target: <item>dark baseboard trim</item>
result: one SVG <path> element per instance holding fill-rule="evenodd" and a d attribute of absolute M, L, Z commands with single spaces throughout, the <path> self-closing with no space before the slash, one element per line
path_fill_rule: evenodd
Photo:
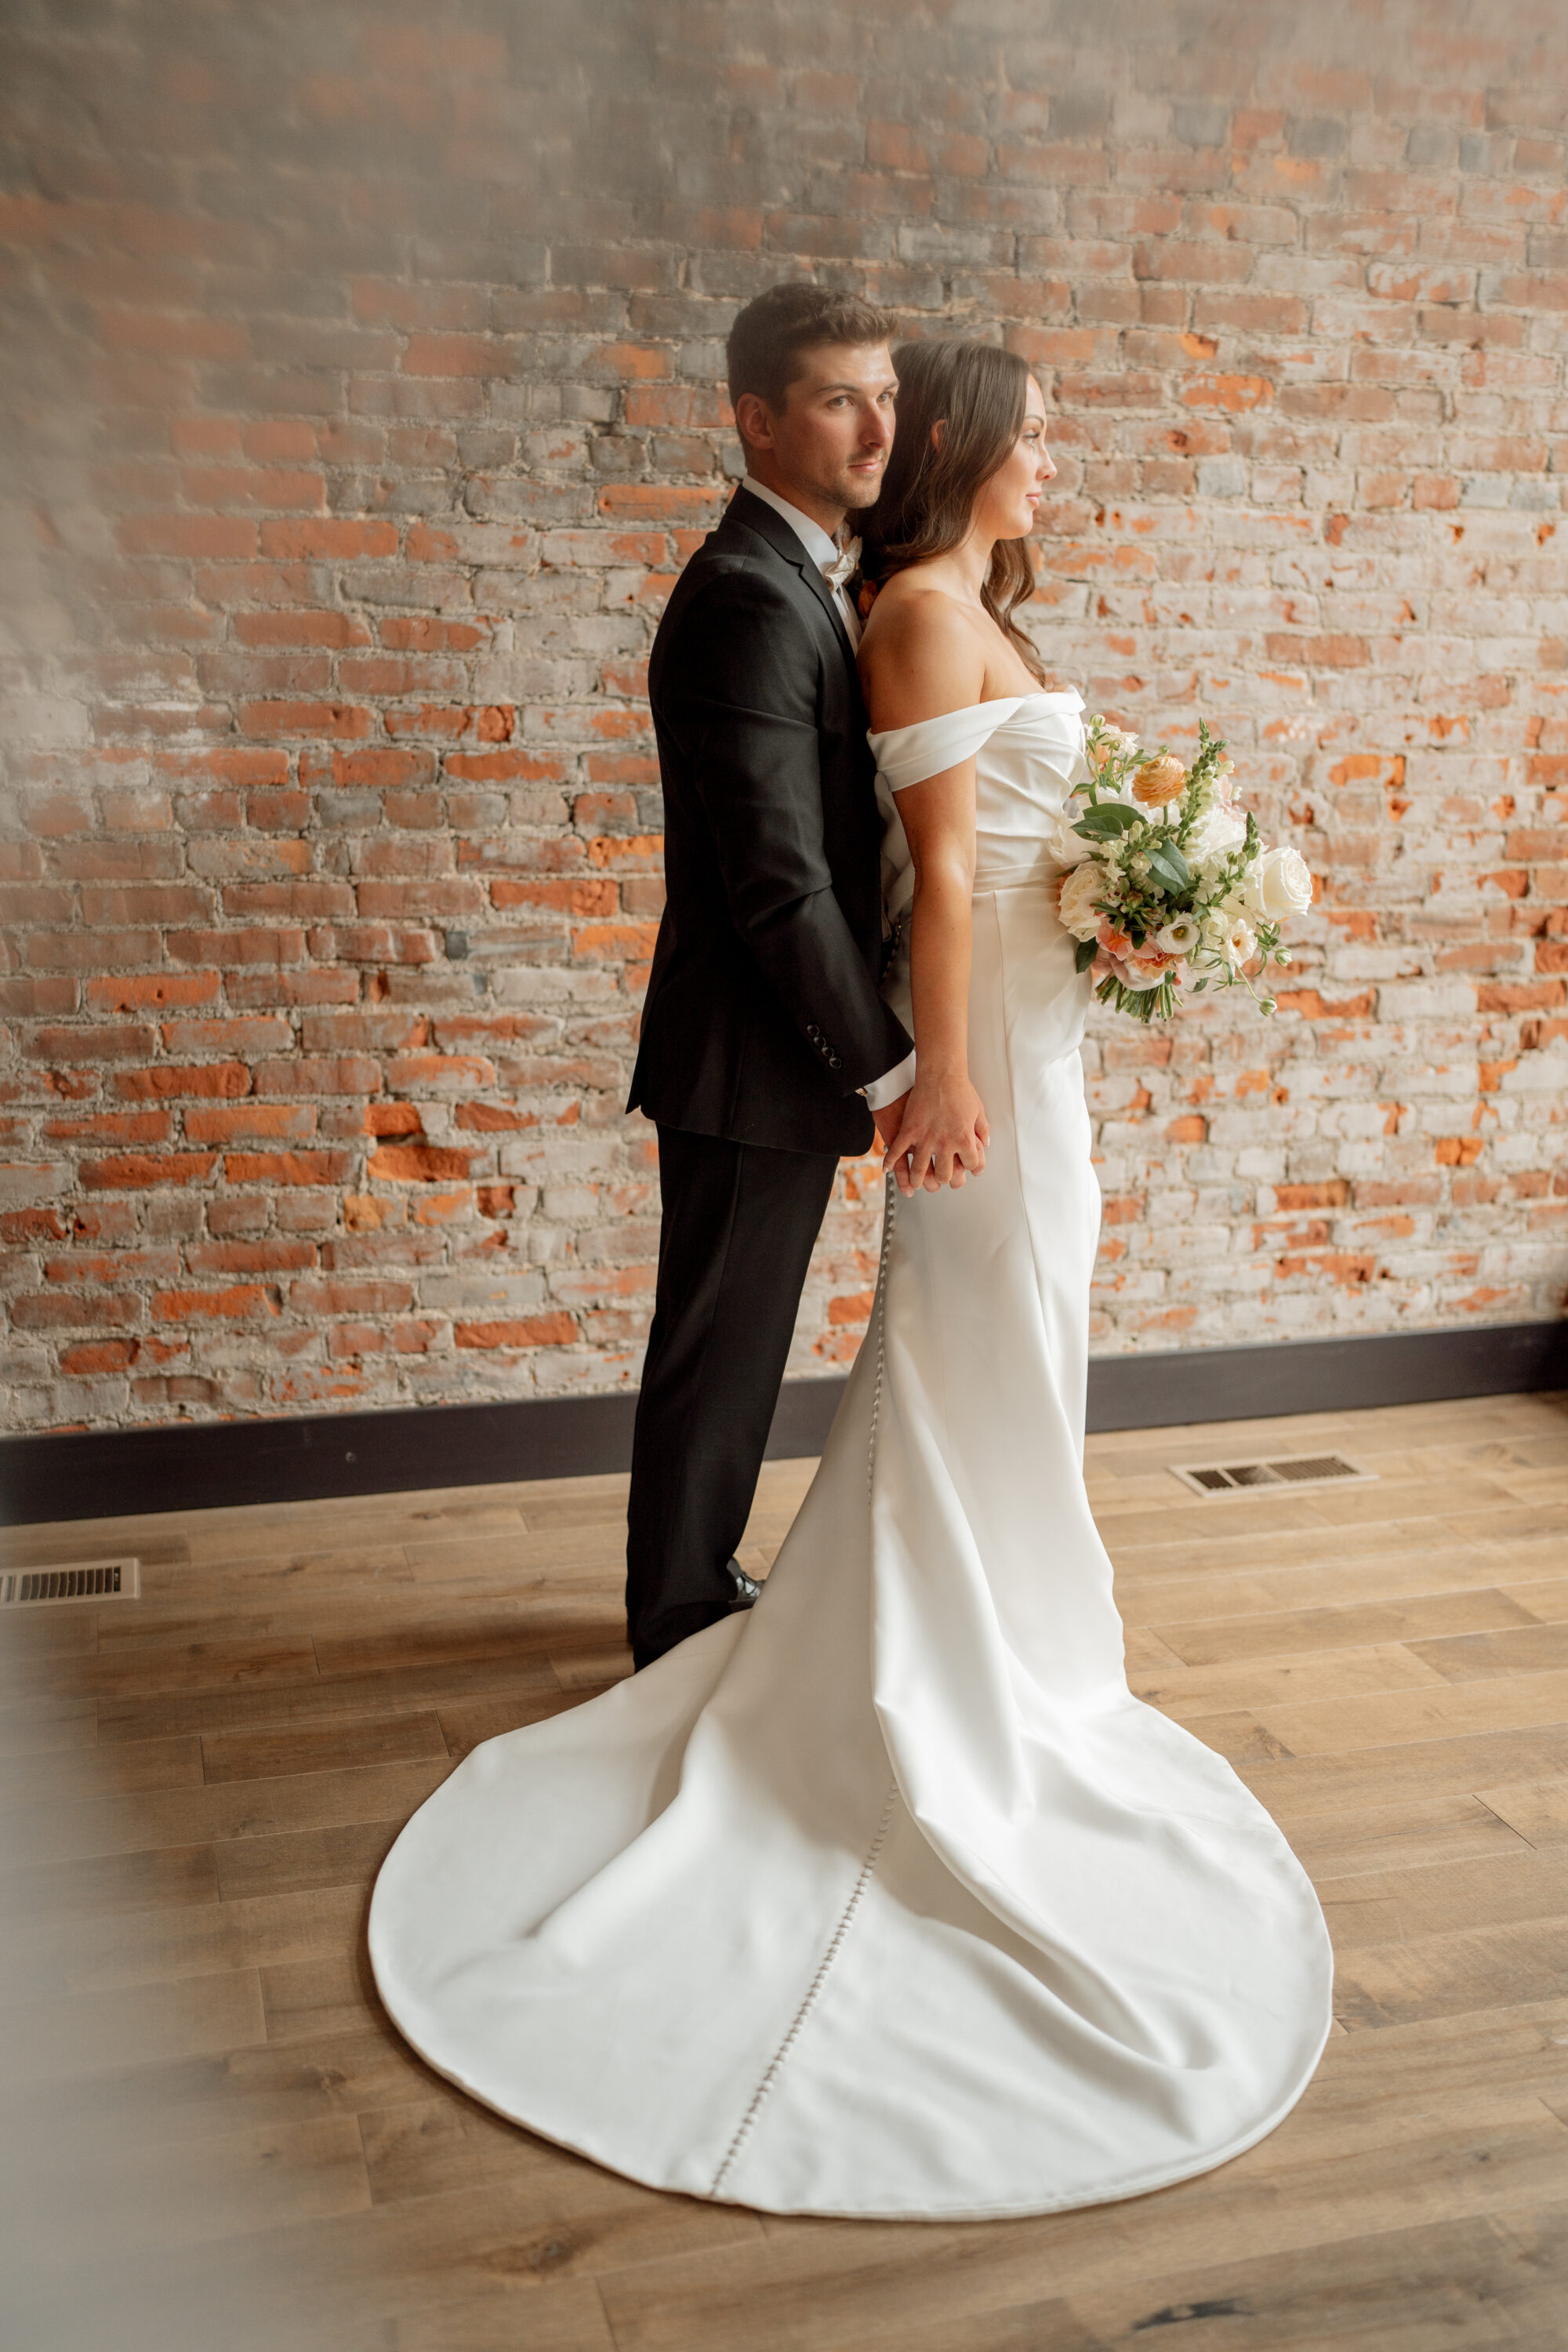
<path fill-rule="evenodd" d="M 636 1394 L 618 1394 L 14 1438 L 0 1441 L 0 1523 L 13 1525 L 333 1497 L 622 1471 L 629 1465 Z M 1568 1323 L 1532 1323 L 1100 1359 L 1090 1363 L 1088 1424 L 1091 1433 L 1506 1393 L 1568 1389 Z M 785 1383 L 769 1437 L 768 1456 L 784 1459 L 820 1452 L 844 1388 L 842 1377 Z"/>

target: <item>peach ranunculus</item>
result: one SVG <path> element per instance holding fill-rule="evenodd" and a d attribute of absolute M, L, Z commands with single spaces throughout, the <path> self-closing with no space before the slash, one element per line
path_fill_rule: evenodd
<path fill-rule="evenodd" d="M 1136 772 L 1132 783 L 1133 797 L 1142 807 L 1163 807 L 1181 795 L 1188 781 L 1188 772 L 1183 763 L 1172 754 L 1167 753 L 1160 758 L 1144 762 Z"/>
<path fill-rule="evenodd" d="M 1107 916 L 1101 919 L 1097 937 L 1100 947 L 1109 955 L 1124 961 L 1132 954 L 1132 942 L 1131 937 L 1113 924 Z"/>

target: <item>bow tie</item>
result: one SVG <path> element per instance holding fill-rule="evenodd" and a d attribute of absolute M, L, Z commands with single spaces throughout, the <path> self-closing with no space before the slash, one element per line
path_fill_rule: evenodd
<path fill-rule="evenodd" d="M 854 537 L 832 562 L 823 562 L 820 566 L 821 574 L 833 590 L 842 588 L 859 565 L 861 552 L 861 540 Z"/>

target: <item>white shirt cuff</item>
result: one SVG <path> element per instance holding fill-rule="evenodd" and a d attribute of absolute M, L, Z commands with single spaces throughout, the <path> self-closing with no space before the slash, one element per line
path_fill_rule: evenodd
<path fill-rule="evenodd" d="M 867 1105 L 874 1113 L 894 1101 L 912 1087 L 916 1070 L 916 1054 L 912 1049 L 901 1062 L 879 1079 L 866 1086 L 862 1090 Z"/>

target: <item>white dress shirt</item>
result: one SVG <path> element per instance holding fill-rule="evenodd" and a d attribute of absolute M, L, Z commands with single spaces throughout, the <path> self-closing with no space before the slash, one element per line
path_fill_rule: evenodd
<path fill-rule="evenodd" d="M 841 552 L 839 546 L 812 518 L 748 474 L 741 486 L 773 509 L 790 526 L 813 561 L 824 572 L 835 563 Z M 873 1113 L 897 1099 L 913 1086 L 917 1057 L 912 1050 L 899 1065 L 860 1090 Z M 844 624 L 852 647 L 858 647 L 860 633 L 859 619 L 843 585 L 830 590 L 836 609 Z"/>

